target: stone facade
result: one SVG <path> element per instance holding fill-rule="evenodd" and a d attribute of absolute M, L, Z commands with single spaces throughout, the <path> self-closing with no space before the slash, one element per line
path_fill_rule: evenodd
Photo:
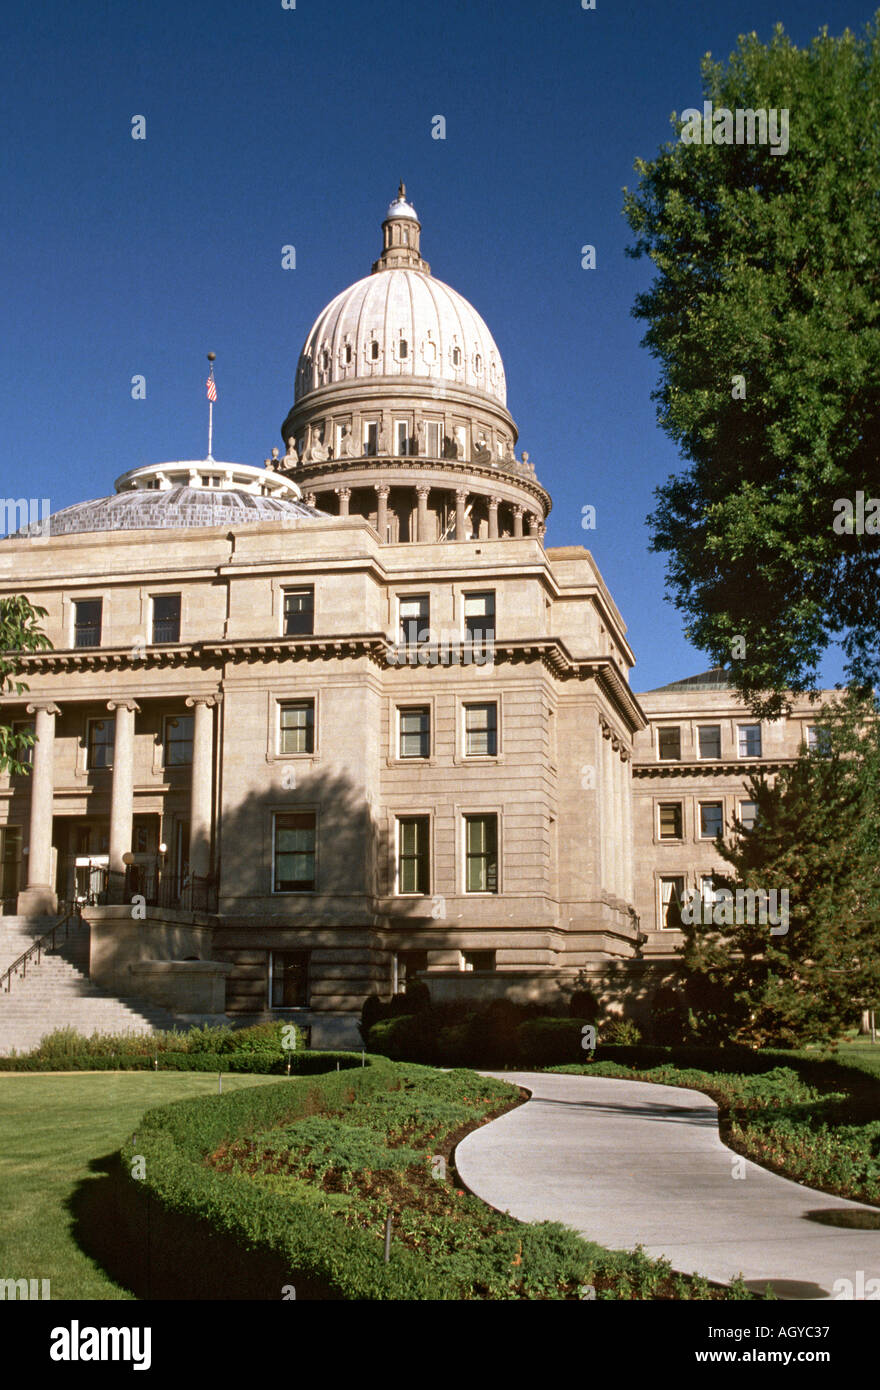
<path fill-rule="evenodd" d="M 496 994 L 553 1000 L 583 967 L 601 981 L 610 964 L 643 988 L 645 961 L 665 962 L 678 935 L 661 922 L 661 880 L 710 874 L 716 856 L 695 821 L 700 803 L 720 803 L 729 822 L 756 761 L 776 767 L 795 754 L 807 713 L 765 728 L 759 756 L 740 757 L 738 724 L 751 724 L 719 682 L 633 695 L 625 625 L 588 551 L 542 544 L 550 500 L 526 455 L 517 460 L 500 356 L 483 322 L 458 295 L 432 280 L 419 248 L 419 223 L 402 190 L 383 223 L 384 249 L 367 280 L 335 299 L 310 332 L 297 370 L 294 405 L 281 430 L 288 450 L 261 468 L 199 460 L 131 470 L 118 479 L 116 496 L 62 510 L 41 533 L 15 536 L 0 545 L 0 595 L 21 592 L 46 609 L 51 651 L 24 658 L 28 694 L 3 700 L 3 716 L 36 728 L 31 776 L 0 777 L 4 909 L 32 916 L 78 897 L 92 922 L 93 977 L 189 1015 L 224 1011 L 239 1018 L 280 1014 L 311 1024 L 316 1042 L 351 1039 L 351 1022 L 368 993 L 387 994 L 420 973 L 438 998 Z M 700 758 L 693 743 L 700 724 L 720 726 L 720 746 Z M 660 837 L 659 807 L 679 803 L 680 834 Z M 658 729 L 680 727 L 678 756 L 659 755 Z"/>

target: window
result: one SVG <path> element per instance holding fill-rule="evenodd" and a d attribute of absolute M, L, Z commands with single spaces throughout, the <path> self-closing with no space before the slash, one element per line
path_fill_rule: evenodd
<path fill-rule="evenodd" d="M 809 751 L 820 756 L 828 756 L 831 752 L 831 733 L 829 729 L 818 726 L 808 726 L 806 731 L 807 737 L 807 744 Z"/>
<path fill-rule="evenodd" d="M 408 341 L 402 338 L 399 342 L 399 356 L 400 360 L 406 360 L 408 356 Z"/>
<path fill-rule="evenodd" d="M 74 644 L 75 648 L 96 647 L 101 644 L 102 617 L 102 599 L 94 600 L 80 600 L 74 602 Z"/>
<path fill-rule="evenodd" d="M 368 421 L 364 423 L 363 432 L 363 448 L 365 456 L 374 456 L 377 454 L 378 440 L 378 421 Z"/>
<path fill-rule="evenodd" d="M 496 967 L 496 952 L 492 950 L 471 950 L 461 952 L 461 970 L 466 971 L 494 971 Z"/>
<path fill-rule="evenodd" d="M 758 813 L 757 802 L 744 800 L 739 803 L 739 819 L 744 829 L 750 832 L 754 827 L 758 818 Z"/>
<path fill-rule="evenodd" d="M 315 703 L 313 699 L 279 703 L 279 735 L 278 750 L 279 754 L 314 753 L 314 745 Z"/>
<path fill-rule="evenodd" d="M 350 365 L 352 361 L 352 347 L 350 343 L 346 343 L 345 348 L 345 361 L 346 365 Z"/>
<path fill-rule="evenodd" d="M 493 644 L 495 633 L 495 595 L 493 591 L 468 594 L 464 596 L 464 620 L 465 634 L 473 639 L 473 645 L 475 649 L 484 651 Z"/>
<path fill-rule="evenodd" d="M 379 354 L 380 352 L 378 340 L 372 340 L 371 345 L 371 360 L 375 362 L 379 360 Z"/>
<path fill-rule="evenodd" d="M 428 955 L 427 950 L 414 949 L 399 952 L 396 956 L 396 987 L 395 992 L 404 992 L 407 984 L 415 975 L 428 969 Z"/>
<path fill-rule="evenodd" d="M 314 630 L 314 588 L 305 588 L 285 589 L 284 594 L 284 635 L 312 635 Z"/>
<path fill-rule="evenodd" d="M 18 763 L 28 765 L 33 765 L 33 744 L 25 746 L 19 746 L 12 755 Z M 13 721 L 12 732 L 16 736 L 26 733 L 35 734 L 35 721 Z"/>
<path fill-rule="evenodd" d="M 498 881 L 497 814 L 465 816 L 465 890 L 469 893 L 498 893 Z"/>
<path fill-rule="evenodd" d="M 152 602 L 152 644 L 176 643 L 180 641 L 181 607 L 181 594 L 176 594 L 154 596 Z"/>
<path fill-rule="evenodd" d="M 667 929 L 680 930 L 682 925 L 681 912 L 684 889 L 684 876 L 674 876 L 660 878 L 660 923 L 661 929 Z"/>
<path fill-rule="evenodd" d="M 413 595 L 399 598 L 400 640 L 408 647 L 414 647 L 429 640 L 430 632 L 430 601 L 428 595 Z"/>
<path fill-rule="evenodd" d="M 314 813 L 277 813 L 275 818 L 274 869 L 274 892 L 314 891 L 315 886 L 315 860 L 316 818 Z"/>
<path fill-rule="evenodd" d="M 397 822 L 398 840 L 397 894 L 428 894 L 430 890 L 429 818 L 425 816 L 399 817 Z"/>
<path fill-rule="evenodd" d="M 409 451 L 409 426 L 407 421 L 398 420 L 394 422 L 395 454 L 398 456 L 406 456 Z"/>
<path fill-rule="evenodd" d="M 434 421 L 427 421 L 425 424 L 425 453 L 427 457 L 434 458 L 440 458 L 441 454 L 441 426 L 440 422 Z"/>
<path fill-rule="evenodd" d="M 682 839 L 682 807 L 680 802 L 659 805 L 659 839 Z"/>
<path fill-rule="evenodd" d="M 480 354 L 475 355 L 475 372 L 479 375 L 482 371 L 482 359 Z"/>
<path fill-rule="evenodd" d="M 751 724 L 749 725 L 739 725 L 738 730 L 738 748 L 740 757 L 758 757 L 762 756 L 761 724 Z"/>
<path fill-rule="evenodd" d="M 703 876 L 700 882 L 700 891 L 703 906 L 711 911 L 714 907 L 716 900 L 716 895 L 714 885 L 714 879 L 710 876 Z"/>
<path fill-rule="evenodd" d="M 115 718 L 89 720 L 87 728 L 87 770 L 107 768 L 112 767 L 115 732 Z"/>
<path fill-rule="evenodd" d="M 399 758 L 427 758 L 430 753 L 430 712 L 427 706 L 399 709 Z"/>
<path fill-rule="evenodd" d="M 699 726 L 698 731 L 699 758 L 721 759 L 721 727 L 717 725 L 711 726 Z"/>
<path fill-rule="evenodd" d="M 461 364 L 461 349 L 457 346 L 453 348 L 452 355 L 452 362 L 454 367 L 459 367 Z"/>
<path fill-rule="evenodd" d="M 658 755 L 660 760 L 680 760 L 681 752 L 680 727 L 667 727 L 658 729 Z"/>
<path fill-rule="evenodd" d="M 700 838 L 715 838 L 723 833 L 723 803 L 700 803 Z"/>
<path fill-rule="evenodd" d="M 193 758 L 193 715 L 176 715 L 167 717 L 165 721 L 164 744 L 164 763 L 166 767 L 191 765 Z"/>
<path fill-rule="evenodd" d="M 465 756 L 497 756 L 497 703 L 492 703 L 468 705 L 464 706 L 465 722 Z"/>
<path fill-rule="evenodd" d="M 309 951 L 272 951 L 269 958 L 269 987 L 270 1007 L 275 1009 L 308 1007 L 309 998 Z"/>

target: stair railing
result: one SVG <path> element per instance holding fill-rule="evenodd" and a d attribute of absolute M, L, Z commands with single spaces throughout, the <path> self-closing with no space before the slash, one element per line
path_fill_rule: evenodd
<path fill-rule="evenodd" d="M 49 953 L 55 949 L 58 935 L 63 929 L 65 941 L 68 938 L 72 929 L 81 926 L 82 922 L 81 904 L 75 900 L 69 909 L 50 930 L 34 942 L 4 971 L 0 975 L 0 993 L 10 993 L 12 976 L 20 973 L 22 980 L 26 978 L 28 965 L 35 963 L 38 967 L 43 951 Z"/>

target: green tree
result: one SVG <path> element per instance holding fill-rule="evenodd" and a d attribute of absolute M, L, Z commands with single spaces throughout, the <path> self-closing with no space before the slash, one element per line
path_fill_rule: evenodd
<path fill-rule="evenodd" d="M 738 827 L 731 841 L 715 845 L 734 870 L 714 883 L 732 893 L 745 889 L 788 892 L 787 924 L 782 912 L 776 929 L 755 910 L 753 922 L 735 920 L 730 904 L 696 912 L 697 921 L 685 922 L 684 964 L 695 1032 L 703 1037 L 752 1043 L 790 1045 L 836 1037 L 845 1026 L 857 1022 L 861 1009 L 880 1006 L 880 866 L 876 849 L 880 840 L 880 709 L 875 700 L 849 696 L 824 709 L 817 719 L 821 743 L 816 750 L 803 750 L 797 762 L 781 771 L 773 784 L 763 776 L 752 779 L 750 793 L 759 813 L 753 830 Z M 742 899 L 740 919 L 749 901 Z"/>
<path fill-rule="evenodd" d="M 32 605 L 23 594 L 11 597 L 0 599 L 0 695 L 6 696 L 24 694 L 29 687 L 19 678 L 22 670 L 21 653 L 48 649 L 51 645 L 38 623 L 48 615 L 44 608 Z M 33 733 L 26 731 L 14 732 L 0 714 L 0 771 L 7 771 L 13 774 L 28 773 L 31 768 L 18 756 L 34 743 Z"/>
<path fill-rule="evenodd" d="M 658 420 L 689 464 L 656 491 L 657 507 L 650 517 L 653 550 L 666 553 L 670 597 L 685 617 L 687 635 L 719 665 L 730 666 L 738 691 L 757 713 L 771 718 L 785 708 L 785 692 L 815 689 L 821 656 L 834 641 L 843 644 L 849 685 L 868 690 L 880 674 L 880 515 L 838 535 L 836 501 L 880 494 L 880 194 L 880 10 L 863 36 L 819 34 L 807 49 L 798 49 L 777 25 L 769 45 L 743 35 L 725 67 L 707 55 L 702 62 L 702 99 L 714 105 L 713 144 L 669 141 L 652 162 L 637 160 L 638 188 L 625 191 L 624 212 L 636 239 L 627 254 L 652 258 L 657 273 L 649 289 L 637 297 L 632 314 L 649 325 L 643 343 L 659 361 Z M 788 151 L 773 154 L 769 143 L 714 143 L 726 136 L 720 110 L 788 110 Z M 673 114 L 676 137 L 689 127 Z"/>

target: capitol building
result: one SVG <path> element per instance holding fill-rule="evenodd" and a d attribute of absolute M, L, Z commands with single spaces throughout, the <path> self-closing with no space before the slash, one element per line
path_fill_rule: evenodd
<path fill-rule="evenodd" d="M 755 769 L 778 770 L 815 737 L 809 702 L 795 699 L 787 719 L 757 722 L 717 670 L 636 695 L 625 624 L 589 550 L 545 545 L 552 498 L 517 439 L 500 351 L 477 309 L 434 275 L 422 254 L 420 221 L 402 186 L 383 220 L 380 252 L 369 273 L 329 301 L 305 337 L 279 447 L 261 466 L 201 459 L 137 467 L 117 477 L 114 495 L 73 505 L 0 544 L 0 597 L 23 593 L 43 609 L 51 649 L 22 657 L 27 692 L 3 697 L 3 721 L 35 729 L 30 775 L 0 775 L 0 974 L 75 901 L 82 907 L 79 1007 L 101 1027 L 100 1005 L 116 999 L 144 1020 L 296 1018 L 318 1046 L 357 1042 L 356 1019 L 368 994 L 390 995 L 418 976 L 438 1001 L 501 996 L 554 1003 L 584 970 L 636 1013 L 675 966 L 680 895 L 690 887 L 711 895 L 716 835 L 755 815 L 745 786 Z M 0 1051 L 37 1041 L 41 1023 L 26 1006 L 36 972 L 0 984 Z M 62 1001 L 44 1027 L 67 1022 Z"/>

